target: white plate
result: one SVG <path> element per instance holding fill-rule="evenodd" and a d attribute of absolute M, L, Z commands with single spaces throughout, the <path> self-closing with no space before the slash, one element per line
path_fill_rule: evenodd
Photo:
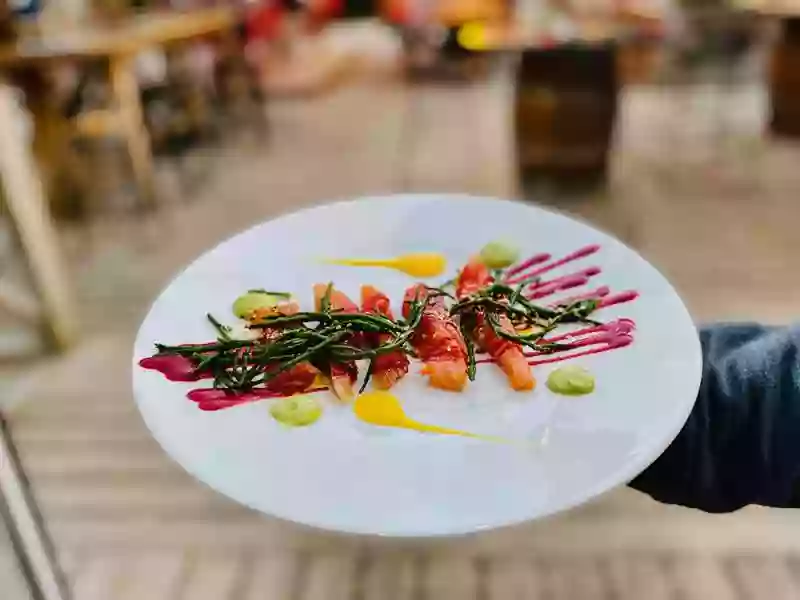
<path fill-rule="evenodd" d="M 284 519 L 341 532 L 417 537 L 462 534 L 536 519 L 577 505 L 632 479 L 660 455 L 679 431 L 692 407 L 700 381 L 701 355 L 696 331 L 686 309 L 668 282 L 648 263 L 618 241 L 586 225 L 527 204 L 456 195 L 405 195 L 366 198 L 303 210 L 257 226 L 225 242 L 196 260 L 163 291 L 141 326 L 134 349 L 133 385 L 138 406 L 151 432 L 169 454 L 189 472 L 218 491 L 250 507 Z M 357 300 L 361 283 L 373 283 L 390 295 L 396 308 L 411 279 L 394 271 L 322 265 L 321 257 L 393 256 L 414 250 L 444 252 L 453 272 L 484 244 L 497 238 L 512 241 L 527 255 L 545 251 L 557 258 L 588 244 L 601 244 L 601 250 L 569 268 L 600 266 L 603 272 L 592 280 L 618 291 L 636 289 L 642 295 L 635 301 L 601 310 L 602 321 L 627 316 L 638 324 L 633 346 L 577 360 L 597 376 L 597 391 L 579 399 L 553 395 L 544 384 L 552 365 L 534 369 L 540 384 L 533 393 L 514 393 L 493 365 L 479 366 L 478 380 L 460 395 L 428 389 L 415 366 L 395 391 L 411 415 L 425 422 L 532 442 L 517 446 L 371 427 L 357 421 L 350 408 L 336 405 L 324 392 L 325 414 L 313 427 L 287 430 L 270 417 L 267 401 L 216 412 L 202 412 L 184 396 L 195 384 L 169 383 L 156 372 L 140 370 L 135 361 L 152 353 L 154 341 L 173 344 L 213 339 L 205 314 L 210 312 L 233 323 L 230 304 L 243 291 L 254 288 L 289 290 L 310 305 L 312 284 L 331 281 Z M 553 274 L 569 272 L 566 266 Z"/>

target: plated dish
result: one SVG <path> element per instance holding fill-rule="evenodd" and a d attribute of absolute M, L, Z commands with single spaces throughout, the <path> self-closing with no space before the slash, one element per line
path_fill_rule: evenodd
<path fill-rule="evenodd" d="M 624 245 L 588 226 L 532 206 L 493 199 L 446 195 L 407 195 L 336 203 L 288 215 L 246 231 L 200 257 L 162 292 L 141 327 L 134 350 L 133 381 L 136 400 L 148 427 L 167 452 L 196 477 L 240 502 L 271 515 L 337 531 L 398 536 L 429 536 L 459 534 L 535 519 L 575 505 L 631 479 L 659 455 L 681 428 L 696 396 L 701 364 L 697 334 L 679 297 L 659 273 Z"/>
<path fill-rule="evenodd" d="M 313 285 L 313 305 L 304 310 L 291 292 L 250 289 L 233 302 L 231 315 L 242 320 L 236 325 L 226 325 L 210 313 L 205 316 L 216 333 L 216 340 L 172 345 L 156 344 L 156 353 L 139 361 L 139 367 L 160 372 L 169 380 L 180 382 L 210 381 L 212 385 L 191 389 L 186 396 L 203 411 L 215 411 L 272 399 L 271 415 L 287 426 L 309 426 L 318 420 L 323 411 L 318 401 L 304 396 L 330 391 L 343 404 L 349 404 L 370 387 L 389 391 L 413 369 L 433 388 L 460 393 L 478 376 L 480 364 L 501 369 L 510 388 L 518 392 L 533 392 L 537 385 L 534 366 L 568 361 L 629 346 L 634 340 L 635 322 L 625 317 L 604 322 L 596 316 L 602 309 L 635 301 L 639 294 L 634 289 L 614 293 L 604 285 L 573 295 L 555 295 L 585 286 L 603 271 L 598 267 L 577 267 L 602 249 L 595 243 L 558 258 L 542 251 L 520 261 L 517 247 L 505 242 L 489 242 L 458 270 L 453 278 L 439 283 L 414 282 L 405 289 L 396 318 L 389 296 L 370 284 L 361 285 L 359 305 L 332 282 Z M 353 267 L 389 267 L 411 275 L 441 276 L 447 265 L 446 257 L 427 251 L 389 260 L 355 259 L 328 261 Z M 592 393 L 596 379 L 584 368 L 574 365 L 551 372 L 546 385 L 552 392 L 567 395 Z M 378 402 L 389 402 L 388 415 L 397 411 L 386 394 L 362 396 L 354 413 L 362 420 L 380 426 L 404 426 L 404 419 L 380 418 Z M 554 277 L 548 273 L 566 266 L 571 271 Z"/>

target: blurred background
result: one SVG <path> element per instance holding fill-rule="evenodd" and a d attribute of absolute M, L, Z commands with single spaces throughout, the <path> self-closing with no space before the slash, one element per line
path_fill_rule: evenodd
<path fill-rule="evenodd" d="M 130 352 L 137 325 L 156 294 L 188 260 L 239 230 L 288 211 L 341 198 L 385 193 L 448 191 L 524 199 L 576 214 L 613 233 L 657 265 L 680 290 L 697 321 L 752 319 L 778 323 L 796 319 L 800 285 L 794 261 L 800 247 L 800 1 L 789 0 L 0 0 L 0 491 L 4 530 L 0 529 L 0 586 L 4 598 L 107 600 L 525 599 L 778 600 L 800 597 L 800 512 L 753 509 L 721 517 L 660 505 L 625 489 L 546 522 L 461 539 L 422 543 L 358 539 L 316 532 L 258 515 L 207 489 L 170 461 L 148 434 L 130 396 Z"/>

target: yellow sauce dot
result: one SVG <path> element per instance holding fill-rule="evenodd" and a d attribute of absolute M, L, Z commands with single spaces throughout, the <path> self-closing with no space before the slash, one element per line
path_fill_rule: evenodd
<path fill-rule="evenodd" d="M 429 425 L 412 420 L 405 413 L 398 399 L 390 393 L 383 391 L 372 391 L 358 396 L 354 403 L 354 412 L 359 419 L 367 423 L 378 426 L 407 429 L 422 432 L 454 436 L 467 437 L 497 442 L 507 442 L 507 440 L 490 436 L 484 436 L 459 430 Z"/>

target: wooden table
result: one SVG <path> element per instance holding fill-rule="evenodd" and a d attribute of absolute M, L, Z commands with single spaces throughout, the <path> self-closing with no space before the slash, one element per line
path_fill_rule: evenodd
<path fill-rule="evenodd" d="M 113 24 L 97 24 L 81 26 L 75 29 L 39 37 L 23 37 L 14 45 L 0 46 L 0 70 L 15 72 L 45 71 L 59 62 L 100 60 L 107 61 L 112 101 L 110 108 L 81 115 L 80 120 L 93 131 L 100 131 L 119 136 L 125 140 L 137 186 L 143 205 L 152 206 L 155 201 L 151 147 L 144 120 L 134 62 L 139 53 L 153 47 L 164 47 L 205 36 L 224 34 L 232 30 L 236 22 L 236 14 L 230 9 L 213 9 L 183 13 L 143 13 Z M 36 116 L 38 125 L 50 123 L 57 119 L 39 87 L 38 94 L 30 94 L 29 110 Z"/>
<path fill-rule="evenodd" d="M 149 137 L 144 123 L 138 83 L 134 70 L 134 60 L 138 52 L 154 46 L 162 46 L 203 36 L 225 33 L 235 26 L 235 13 L 226 9 L 188 13 L 144 14 L 117 25 L 96 25 L 45 37 L 23 37 L 15 45 L 0 46 L 0 71 L 4 71 L 12 82 L 33 80 L 33 93 L 26 94 L 27 110 L 33 114 L 38 134 L 61 118 L 45 86 L 35 84 L 45 80 L 41 73 L 59 61 L 102 59 L 107 61 L 113 98 L 112 107 L 80 116 L 96 128 L 125 139 L 143 206 L 152 206 L 155 202 L 152 155 Z M 24 115 L 22 107 L 16 106 L 6 85 L 0 82 L 0 168 L 0 186 L 8 214 L 20 241 L 42 309 L 40 313 L 51 344 L 57 348 L 64 349 L 76 340 L 77 321 L 67 277 L 63 270 L 45 186 L 41 177 L 41 163 L 37 166 L 26 141 L 17 136 L 10 135 Z"/>

